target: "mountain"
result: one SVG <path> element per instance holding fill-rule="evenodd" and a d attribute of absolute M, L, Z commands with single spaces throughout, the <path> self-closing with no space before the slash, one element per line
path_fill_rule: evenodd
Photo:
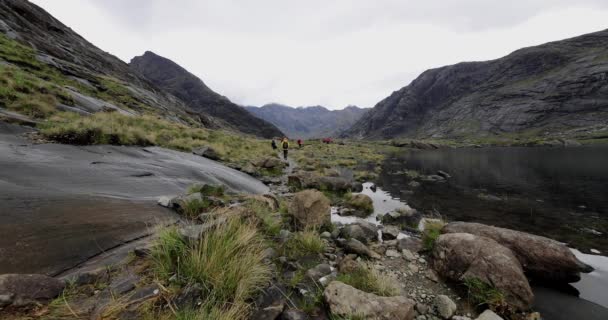
<path fill-rule="evenodd" d="M 268 104 L 261 107 L 246 107 L 247 110 L 257 117 L 265 120 L 275 125 L 290 137 L 307 139 L 338 135 L 341 132 L 351 127 L 369 109 L 364 109 L 353 106 L 349 106 L 342 110 L 329 110 L 321 106 L 305 107 L 301 107 L 295 108 L 278 104 Z"/>
<path fill-rule="evenodd" d="M 203 81 L 174 62 L 147 50 L 144 55 L 133 58 L 130 63 L 130 68 L 157 86 L 181 99 L 193 110 L 206 114 L 221 120 L 226 125 L 242 132 L 268 138 L 282 136 L 282 132 L 272 124 L 253 116 L 242 107 L 233 103 L 227 98 L 216 93 L 206 86 Z"/>
<path fill-rule="evenodd" d="M 518 50 L 507 56 L 496 60 L 481 62 L 466 62 L 425 71 L 409 85 L 393 93 L 374 107 L 369 113 L 346 132 L 346 136 L 360 138 L 383 139 L 399 137 L 424 138 L 455 138 L 501 136 L 548 136 L 591 135 L 598 130 L 605 130 L 608 122 L 608 30 Z"/>

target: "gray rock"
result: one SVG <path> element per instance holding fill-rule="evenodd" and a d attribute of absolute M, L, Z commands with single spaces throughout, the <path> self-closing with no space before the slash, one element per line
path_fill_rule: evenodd
<path fill-rule="evenodd" d="M 492 311 L 488 309 L 489 310 L 485 310 L 476 320 L 503 320 L 503 318 L 499 316 L 495 313 Z"/>
<path fill-rule="evenodd" d="M 282 292 L 286 292 L 285 288 L 280 287 L 273 285 L 268 288 L 263 290 L 261 295 L 258 298 L 255 304 L 257 308 L 253 314 L 250 319 L 255 320 L 273 320 L 278 318 L 282 314 L 285 307 L 286 300 L 285 296 Z"/>
<path fill-rule="evenodd" d="M 134 289 L 139 281 L 140 277 L 134 274 L 130 273 L 129 274 L 123 275 L 113 280 L 110 284 L 109 289 L 114 296 L 119 296 L 124 294 Z"/>
<path fill-rule="evenodd" d="M 322 233 L 321 233 L 320 237 L 323 239 L 331 239 L 332 237 L 331 233 L 326 231 Z"/>
<path fill-rule="evenodd" d="M 289 212 L 294 218 L 299 228 L 317 228 L 331 223 L 331 212 L 329 199 L 321 192 L 314 190 L 308 190 L 297 193 L 294 197 L 289 208 Z"/>
<path fill-rule="evenodd" d="M 494 227 L 476 223 L 452 222 L 445 226 L 442 230 L 443 233 L 467 233 L 492 239 L 511 250 L 516 256 L 524 268 L 527 274 L 538 278 L 552 281 L 567 282 L 575 282 L 580 280 L 580 272 L 590 272 L 594 269 L 576 258 L 576 257 L 568 247 L 561 243 L 551 239 L 522 232 L 508 229 Z"/>
<path fill-rule="evenodd" d="M 402 255 L 404 256 L 406 260 L 410 261 L 414 261 L 416 259 L 414 255 L 410 250 L 404 249 L 402 251 Z"/>
<path fill-rule="evenodd" d="M 217 152 L 217 151 L 210 147 L 206 146 L 201 146 L 203 147 L 196 148 L 192 150 L 192 153 L 196 155 L 210 159 L 216 161 L 221 159 L 220 155 Z"/>
<path fill-rule="evenodd" d="M 326 288 L 323 293 L 324 299 L 332 315 L 340 317 L 349 317 L 353 315 L 359 316 L 365 319 L 388 320 L 409 320 L 413 319 L 415 314 L 414 307 L 415 303 L 411 300 L 403 296 L 385 297 L 381 297 L 374 294 L 364 292 L 355 288 L 338 281 L 332 281 Z"/>
<path fill-rule="evenodd" d="M 399 228 L 395 226 L 386 225 L 382 230 L 382 239 L 385 240 L 392 240 L 397 239 L 398 236 L 400 232 L 400 228 Z"/>
<path fill-rule="evenodd" d="M 401 256 L 401 255 L 398 251 L 391 249 L 387 250 L 386 250 L 385 254 L 387 257 L 396 258 L 400 258 Z"/>
<path fill-rule="evenodd" d="M 0 276 L 0 296 L 2 296 L 2 304 L 7 305 L 12 304 L 13 306 L 20 307 L 40 303 L 46 303 L 60 295 L 63 291 L 66 285 L 64 281 L 43 275 L 35 274 L 4 274 Z"/>
<path fill-rule="evenodd" d="M 358 255 L 375 259 L 381 259 L 381 256 L 377 253 L 371 250 L 361 242 L 355 239 L 349 239 L 341 242 L 341 244 L 344 248 L 345 252 L 349 253 L 353 253 Z"/>
<path fill-rule="evenodd" d="M 178 310 L 193 309 L 198 306 L 199 302 L 201 302 L 201 297 L 203 293 L 203 288 L 199 283 L 195 283 L 188 285 L 179 292 L 179 293 L 172 301 L 173 305 L 177 307 Z"/>
<path fill-rule="evenodd" d="M 399 239 L 398 241 L 397 248 L 400 250 L 408 250 L 414 253 L 418 253 L 419 252 L 423 249 L 423 245 L 421 240 L 417 238 L 409 237 L 407 238 Z"/>
<path fill-rule="evenodd" d="M 502 292 L 507 303 L 516 309 L 523 310 L 529 310 L 533 301 L 533 294 L 521 265 L 511 250 L 499 244 L 494 240 L 465 233 L 453 233 L 440 235 L 435 243 L 432 253 L 433 267 L 441 277 L 454 281 L 478 280 L 491 285 Z"/>
<path fill-rule="evenodd" d="M 439 295 L 434 299 L 434 304 L 437 310 L 439 315 L 444 319 L 450 319 L 454 314 L 457 309 L 457 306 L 448 296 L 444 295 Z"/>
<path fill-rule="evenodd" d="M 151 284 L 153 285 L 149 285 L 137 288 L 129 298 L 129 302 L 133 303 L 136 302 L 140 302 L 148 300 L 156 297 L 160 295 L 160 290 L 156 284 Z"/>
<path fill-rule="evenodd" d="M 406 207 L 408 208 L 400 208 L 394 211 L 388 213 L 381 217 L 381 221 L 386 225 L 394 225 L 399 227 L 403 229 L 412 228 L 416 228 L 423 216 L 416 210 L 412 208 Z"/>
<path fill-rule="evenodd" d="M 421 303 L 416 303 L 415 308 L 416 310 L 419 314 L 424 315 L 428 313 L 430 308 L 429 307 L 428 305 Z"/>
<path fill-rule="evenodd" d="M 327 264 L 320 264 L 315 267 L 310 269 L 306 272 L 307 277 L 311 279 L 316 282 L 317 282 L 323 277 L 328 275 L 332 273 L 331 267 Z"/>
<path fill-rule="evenodd" d="M 282 320 L 306 320 L 310 319 L 308 315 L 304 312 L 299 310 L 293 309 L 288 309 L 290 310 L 285 310 L 281 315 L 279 319 Z"/>
<path fill-rule="evenodd" d="M 365 243 L 368 243 L 378 239 L 378 228 L 374 225 L 368 222 L 358 222 L 356 223 L 350 224 L 341 229 L 340 234 L 342 237 L 348 239 L 353 238 Z"/>

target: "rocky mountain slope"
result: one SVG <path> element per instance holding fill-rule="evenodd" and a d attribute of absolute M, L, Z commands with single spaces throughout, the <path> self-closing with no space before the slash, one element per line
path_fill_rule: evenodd
<path fill-rule="evenodd" d="M 282 135 L 281 131 L 271 124 L 250 114 L 246 110 L 208 88 L 203 81 L 172 61 L 148 51 L 144 55 L 133 58 L 130 65 L 133 70 L 159 87 L 176 96 L 186 103 L 190 108 L 198 112 L 210 115 L 220 120 L 226 125 L 242 132 L 264 137 L 273 137 Z"/>
<path fill-rule="evenodd" d="M 290 137 L 307 139 L 312 138 L 319 138 L 329 136 L 334 136 L 351 127 L 368 110 L 353 106 L 349 106 L 342 110 L 329 110 L 321 106 L 291 108 L 293 107 L 277 104 L 268 104 L 261 107 L 246 107 L 246 109 L 257 117 L 265 120 L 275 125 Z"/>
<path fill-rule="evenodd" d="M 355 124 L 346 134 L 351 137 L 380 139 L 400 137 L 421 138 L 457 138 L 502 136 L 519 137 L 565 136 L 570 137 L 607 137 L 608 109 L 608 29 L 570 39 L 522 49 L 500 59 L 482 62 L 467 62 L 429 70 L 423 73 L 409 85 L 395 92 L 375 106 L 366 117 Z"/>

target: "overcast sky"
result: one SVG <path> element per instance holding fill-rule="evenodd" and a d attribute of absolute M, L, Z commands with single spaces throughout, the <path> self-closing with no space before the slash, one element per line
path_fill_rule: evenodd
<path fill-rule="evenodd" d="M 608 28 L 608 0 L 305 0 L 299 1 L 279 0 L 33 0 L 94 44 L 126 61 L 149 50 L 173 60 L 201 78 L 209 87 L 239 104 L 259 106 L 273 101 L 293 106 L 323 105 L 336 110 L 351 104 L 370 108 L 394 91 L 406 85 L 426 69 L 467 61 L 496 59 L 522 47 L 540 44 Z"/>

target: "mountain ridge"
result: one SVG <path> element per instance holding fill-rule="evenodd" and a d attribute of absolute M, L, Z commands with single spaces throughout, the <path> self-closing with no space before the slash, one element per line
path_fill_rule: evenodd
<path fill-rule="evenodd" d="M 363 139 L 421 138 L 446 139 L 460 139 L 475 136 L 491 137 L 508 135 L 525 136 L 570 136 L 582 133 L 572 131 L 585 130 L 589 134 L 604 129 L 608 115 L 608 74 L 608 29 L 568 39 L 520 49 L 502 58 L 487 61 L 467 62 L 427 70 L 408 85 L 394 92 L 375 106 L 365 119 L 359 121 L 345 132 L 344 136 Z"/>
<path fill-rule="evenodd" d="M 330 110 L 322 106 L 292 107 L 277 103 L 271 103 L 260 107 L 249 106 L 244 107 L 250 112 L 257 117 L 264 119 L 278 127 L 286 134 L 290 137 L 304 139 L 328 137 L 339 135 L 344 130 L 348 128 L 358 120 L 368 110 L 354 106 L 349 106 L 340 110 Z"/>

